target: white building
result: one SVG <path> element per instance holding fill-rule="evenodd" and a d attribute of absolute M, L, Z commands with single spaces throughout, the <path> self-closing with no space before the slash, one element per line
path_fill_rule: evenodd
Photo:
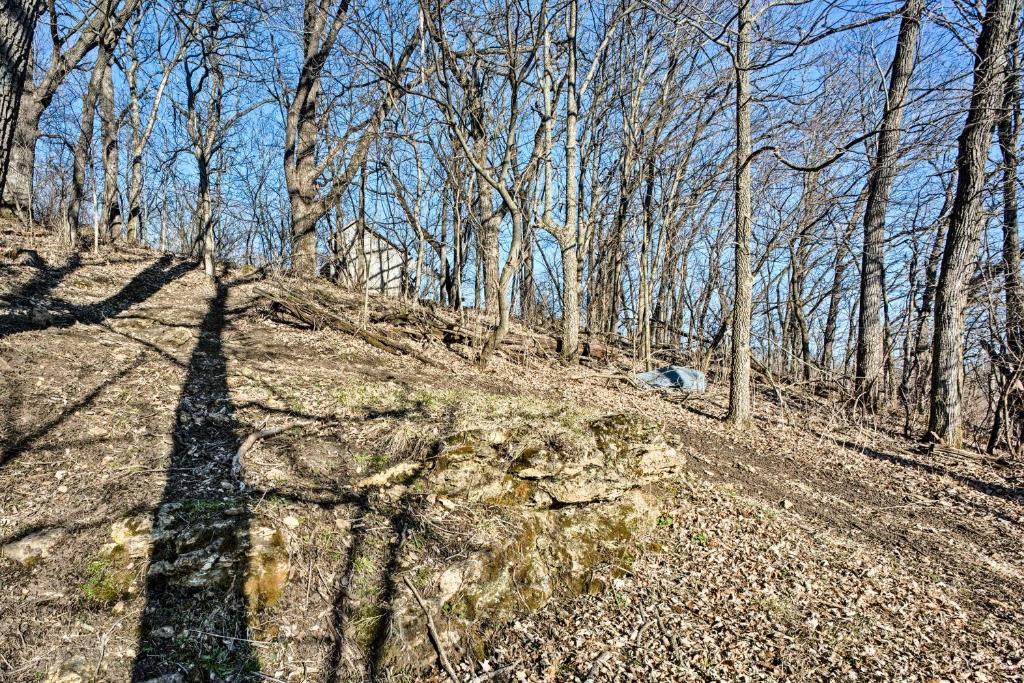
<path fill-rule="evenodd" d="M 335 233 L 334 244 L 331 245 L 334 256 L 333 262 L 327 265 L 328 275 L 336 279 L 340 284 L 359 289 L 367 286 L 370 292 L 400 297 L 408 287 L 409 257 L 406 251 L 370 227 L 354 221 Z"/>

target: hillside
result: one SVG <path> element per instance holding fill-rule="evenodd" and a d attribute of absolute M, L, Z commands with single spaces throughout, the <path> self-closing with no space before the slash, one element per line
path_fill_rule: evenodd
<path fill-rule="evenodd" d="M 481 371 L 467 345 L 484 325 L 472 311 L 460 322 L 450 312 L 232 270 L 213 286 L 191 262 L 142 250 L 76 255 L 8 249 L 0 265 L 0 681 L 227 681 L 482 680 L 559 681 L 736 680 L 1016 680 L 1024 676 L 1024 464 L 924 450 L 886 428 L 851 423 L 841 410 L 815 397 L 767 390 L 755 396 L 756 427 L 736 434 L 724 426 L 725 388 L 720 378 L 705 396 L 686 399 L 635 388 L 612 358 L 566 369 L 522 328 L 515 343 Z M 284 292 L 315 304 L 342 322 L 306 325 L 271 301 Z M 366 330 L 400 345 L 374 345 Z"/>

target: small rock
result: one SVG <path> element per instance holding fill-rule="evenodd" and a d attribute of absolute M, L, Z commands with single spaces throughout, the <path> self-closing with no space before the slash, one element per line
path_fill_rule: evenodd
<path fill-rule="evenodd" d="M 439 590 L 441 602 L 445 602 L 459 590 L 463 583 L 463 571 L 457 566 L 453 566 L 444 571 L 439 578 Z"/>
<path fill-rule="evenodd" d="M 788 510 L 792 508 L 793 507 L 793 503 L 789 500 L 787 499 L 783 499 L 780 503 L 781 507 L 784 509 Z"/>
<path fill-rule="evenodd" d="M 49 326 L 52 321 L 52 316 L 46 308 L 39 306 L 32 308 L 30 316 L 31 322 L 35 325 L 46 327 Z"/>
<path fill-rule="evenodd" d="M 111 538 L 117 546 L 123 547 L 129 557 L 138 558 L 145 557 L 148 553 L 150 541 L 150 536 L 153 524 L 150 515 L 138 515 L 114 523 L 111 528 Z"/>
<path fill-rule="evenodd" d="M 160 627 L 154 630 L 152 634 L 155 638 L 166 639 L 170 639 L 174 637 L 175 633 L 173 627 L 169 626 L 163 626 L 165 627 Z"/>
<path fill-rule="evenodd" d="M 60 530 L 52 529 L 38 532 L 21 539 L 0 547 L 0 555 L 24 565 L 29 565 L 48 557 L 50 552 L 60 537 Z"/>
<path fill-rule="evenodd" d="M 179 673 L 175 673 L 171 674 L 168 674 L 142 682 L 144 683 L 184 683 L 185 679 L 183 675 Z"/>
<path fill-rule="evenodd" d="M 290 529 L 297 529 L 300 525 L 300 520 L 293 516 L 286 516 L 283 520 L 283 524 Z"/>
<path fill-rule="evenodd" d="M 87 668 L 87 664 L 83 656 L 77 656 L 64 662 L 55 667 L 48 670 L 44 683 L 84 683 Z"/>

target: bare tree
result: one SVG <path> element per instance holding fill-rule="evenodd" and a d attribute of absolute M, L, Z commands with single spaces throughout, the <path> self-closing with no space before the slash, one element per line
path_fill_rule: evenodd
<path fill-rule="evenodd" d="M 928 428 L 932 438 L 958 448 L 963 443 L 964 319 L 967 296 L 967 282 L 977 255 L 981 226 L 981 194 L 985 179 L 985 167 L 1001 97 L 1010 28 L 1014 23 L 1015 0 L 987 0 L 975 56 L 972 95 L 965 125 L 958 142 L 956 194 L 953 202 L 936 295 L 930 411 Z"/>
<path fill-rule="evenodd" d="M 344 133 L 325 141 L 335 107 L 321 108 L 324 76 L 344 27 L 351 20 L 349 0 L 329 1 L 305 0 L 302 19 L 301 46 L 302 61 L 294 85 L 289 87 L 281 77 L 281 96 L 286 112 L 284 151 L 284 169 L 292 213 L 292 272 L 308 276 L 316 275 L 317 224 L 337 203 L 356 175 L 379 131 L 381 124 L 399 99 L 412 85 L 403 81 L 406 69 L 420 41 L 416 31 L 406 40 L 390 64 L 381 65 L 383 71 L 376 74 L 377 86 L 368 97 L 365 117 L 349 122 Z"/>
<path fill-rule="evenodd" d="M 867 202 L 864 220 L 864 241 L 862 261 L 856 375 L 856 390 L 866 409 L 871 412 L 878 410 L 883 382 L 883 336 L 880 316 L 884 284 L 884 254 L 886 215 L 889 194 L 896 175 L 899 152 L 900 129 L 908 90 L 915 63 L 921 16 L 924 6 L 923 0 L 908 0 L 904 6 L 895 52 L 892 62 L 890 80 L 877 140 L 877 146 L 869 176 Z"/>
<path fill-rule="evenodd" d="M 752 419 L 750 378 L 751 364 L 750 340 L 752 319 L 752 278 L 750 260 L 750 243 L 752 235 L 751 181 L 750 168 L 752 153 L 750 111 L 750 46 L 752 21 L 749 0 L 738 0 L 736 41 L 734 58 L 736 105 L 735 139 L 735 283 L 732 307 L 732 341 L 728 421 L 738 427 L 746 427 Z"/>
<path fill-rule="evenodd" d="M 0 203 L 5 211 L 24 217 L 31 210 L 33 173 L 35 164 L 35 149 L 39 134 L 40 118 L 53 99 L 64 80 L 100 42 L 104 36 L 118 36 L 128 20 L 138 9 L 143 0 L 103 0 L 84 9 L 81 19 L 65 30 L 61 23 L 60 10 L 53 4 L 49 5 L 50 62 L 37 83 L 26 77 L 24 91 L 18 102 L 17 117 L 2 197 Z"/>
<path fill-rule="evenodd" d="M 15 132 L 18 122 L 21 102 L 27 80 L 31 78 L 30 69 L 33 39 L 36 26 L 45 6 L 43 0 L 11 0 L 5 1 L 0 11 L 0 69 L 0 198 L 4 197 L 9 166 L 11 162 Z M 0 201 L 0 211 L 8 207 Z"/>

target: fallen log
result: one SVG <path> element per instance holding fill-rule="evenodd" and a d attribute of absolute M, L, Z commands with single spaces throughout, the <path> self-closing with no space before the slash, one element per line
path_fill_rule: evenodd
<path fill-rule="evenodd" d="M 257 287 L 254 293 L 271 304 L 272 308 L 313 329 L 334 329 L 358 337 L 372 346 L 388 353 L 411 356 L 432 367 L 444 367 L 401 340 L 406 339 L 417 341 L 438 340 L 447 346 L 462 345 L 477 350 L 484 346 L 488 335 L 486 330 L 474 330 L 437 310 L 426 307 L 401 310 L 390 310 L 374 305 L 369 313 L 369 325 L 358 324 L 338 313 L 334 308 L 353 313 L 350 317 L 356 318 L 356 311 L 363 308 L 362 303 L 349 298 L 327 297 L 328 305 L 313 299 L 317 295 L 294 292 L 281 285 L 275 291 Z M 552 331 L 514 328 L 508 332 L 500 352 L 551 357 L 561 352 L 562 337 Z M 581 360 L 609 360 L 618 349 L 612 345 L 586 336 L 579 341 L 579 356 Z"/>
<path fill-rule="evenodd" d="M 262 289 L 257 289 L 256 294 L 264 298 L 280 310 L 313 329 L 334 329 L 357 337 L 374 347 L 386 352 L 398 355 L 407 355 L 433 367 L 442 368 L 440 364 L 403 342 L 390 338 L 379 332 L 355 324 L 317 304 L 304 300 L 298 296 L 282 288 L 280 292 L 272 292 Z"/>

